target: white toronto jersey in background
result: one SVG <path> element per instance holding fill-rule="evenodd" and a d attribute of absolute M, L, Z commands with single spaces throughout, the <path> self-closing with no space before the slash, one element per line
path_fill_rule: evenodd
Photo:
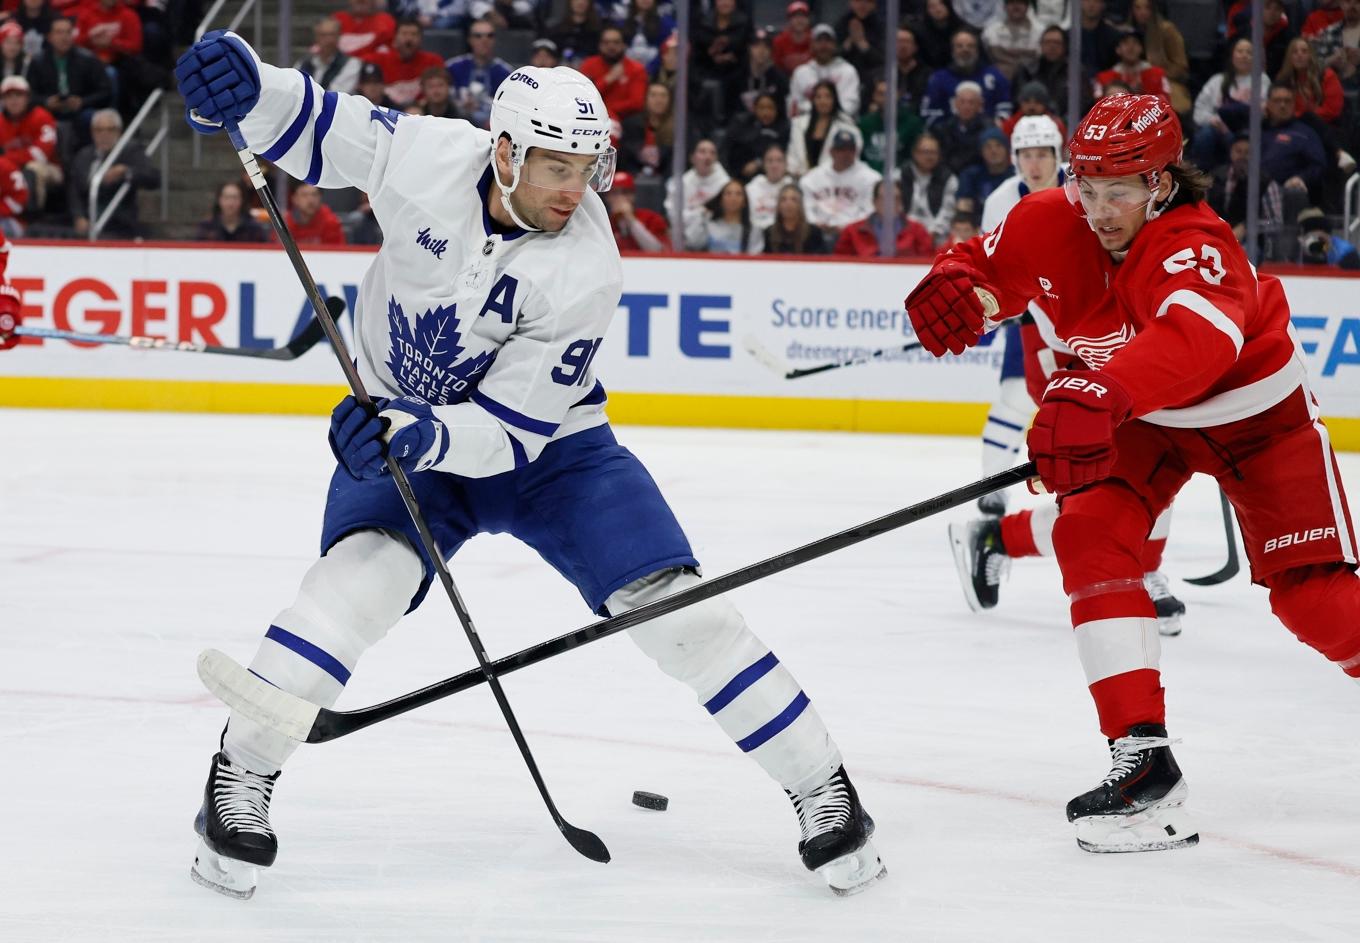
<path fill-rule="evenodd" d="M 250 147 L 294 176 L 323 187 L 356 187 L 366 192 L 385 239 L 360 286 L 355 319 L 355 355 L 362 378 L 374 396 L 414 395 L 428 401 L 450 432 L 452 445 L 438 470 L 470 477 L 494 476 L 534 460 L 550 440 L 606 423 L 603 389 L 597 387 L 590 365 L 618 304 L 622 283 L 621 264 L 605 207 L 590 191 L 560 233 L 494 232 L 486 200 L 501 198 L 491 178 L 492 136 L 462 120 L 400 115 L 360 97 L 326 92 L 300 72 L 260 63 L 262 96 L 240 127 Z"/>

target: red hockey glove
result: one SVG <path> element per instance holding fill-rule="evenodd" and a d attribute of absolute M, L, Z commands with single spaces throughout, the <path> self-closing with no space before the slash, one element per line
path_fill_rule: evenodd
<path fill-rule="evenodd" d="M 946 352 L 961 353 L 967 348 L 976 345 L 983 331 L 986 313 L 975 289 L 981 288 L 993 295 L 994 291 L 984 283 L 980 272 L 966 263 L 946 260 L 932 270 L 906 298 L 905 305 L 918 339 L 924 348 L 936 357 L 943 356 Z"/>
<path fill-rule="evenodd" d="M 15 347 L 21 338 L 13 332 L 22 321 L 21 302 L 20 293 L 11 285 L 3 282 L 0 286 L 0 350 L 6 350 Z"/>
<path fill-rule="evenodd" d="M 1127 418 L 1131 410 L 1131 398 L 1118 384 L 1104 374 L 1087 370 L 1063 370 L 1055 373 L 1048 384 L 1028 436 L 1029 457 L 1036 463 L 1039 478 L 1050 491 L 1062 495 L 1109 477 L 1117 455 L 1113 440 L 1115 428 Z"/>

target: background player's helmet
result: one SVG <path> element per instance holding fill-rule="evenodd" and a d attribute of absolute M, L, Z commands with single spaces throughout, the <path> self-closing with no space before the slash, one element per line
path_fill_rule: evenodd
<path fill-rule="evenodd" d="M 560 153 L 595 155 L 597 159 L 587 186 L 598 192 L 607 191 L 611 185 L 615 164 L 615 151 L 611 143 L 611 121 L 598 89 L 580 73 L 568 67 L 545 68 L 525 66 L 515 70 L 499 86 L 491 107 L 490 128 L 495 142 L 505 134 L 511 141 L 512 178 L 508 186 L 494 174 L 508 208 L 508 196 L 519 186 L 522 168 L 529 149 L 535 147 Z"/>
<path fill-rule="evenodd" d="M 1080 196 L 1079 185 L 1081 177 L 1105 177 L 1142 176 L 1149 192 L 1145 205 L 1148 219 L 1152 219 L 1161 211 L 1153 196 L 1159 185 L 1161 172 L 1182 159 L 1183 141 L 1180 122 L 1166 101 L 1155 95 L 1116 94 L 1097 102 L 1078 125 L 1069 144 L 1070 164 L 1064 189 L 1073 206 L 1083 217 L 1088 215 Z M 1160 206 L 1165 208 L 1179 185 L 1173 184 L 1172 192 Z"/>
<path fill-rule="evenodd" d="M 1017 121 L 1012 131 L 1010 140 L 1012 161 L 1018 168 L 1019 162 L 1019 151 L 1026 148 L 1047 147 L 1052 149 L 1057 160 L 1061 161 L 1063 148 L 1063 136 L 1057 124 L 1049 115 L 1026 115 Z"/>

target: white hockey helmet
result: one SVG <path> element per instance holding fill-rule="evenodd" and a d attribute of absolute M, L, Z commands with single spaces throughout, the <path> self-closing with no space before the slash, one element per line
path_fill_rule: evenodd
<path fill-rule="evenodd" d="M 612 183 L 616 153 L 611 140 L 612 123 L 599 92 L 594 83 L 570 67 L 546 68 L 526 66 L 514 70 L 500 85 L 491 106 L 490 127 L 495 143 L 505 134 L 511 141 L 512 178 L 508 186 L 494 173 L 504 202 L 509 210 L 509 195 L 518 187 L 528 149 L 535 147 L 566 154 L 594 155 L 597 159 L 584 186 L 599 192 L 607 191 Z M 524 225 L 510 209 L 518 225 Z"/>
<path fill-rule="evenodd" d="M 1025 148 L 1040 147 L 1052 148 L 1057 162 L 1061 163 L 1064 142 L 1062 134 L 1056 122 L 1049 115 L 1026 115 L 1017 121 L 1012 131 L 1010 140 L 1012 161 L 1018 167 L 1020 150 Z"/>

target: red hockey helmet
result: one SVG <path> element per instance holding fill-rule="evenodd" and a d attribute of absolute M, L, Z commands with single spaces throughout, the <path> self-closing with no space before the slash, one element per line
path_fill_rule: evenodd
<path fill-rule="evenodd" d="M 1114 177 L 1143 174 L 1152 188 L 1157 185 L 1157 174 L 1182 158 L 1183 141 L 1180 121 L 1163 98 L 1153 95 L 1116 94 L 1097 102 L 1077 126 L 1070 144 L 1070 166 L 1074 176 Z"/>
<path fill-rule="evenodd" d="M 1161 172 L 1182 158 L 1183 142 L 1180 121 L 1164 100 L 1157 96 L 1117 94 L 1097 102 L 1078 125 L 1069 146 L 1070 164 L 1064 190 L 1073 207 L 1094 226 L 1093 218 L 1119 214 L 1143 208 L 1149 220 L 1161 212 L 1155 201 Z M 1135 194 L 1120 186 L 1099 198 L 1081 183 L 1082 178 L 1116 178 L 1136 175 L 1142 177 L 1146 187 Z"/>

